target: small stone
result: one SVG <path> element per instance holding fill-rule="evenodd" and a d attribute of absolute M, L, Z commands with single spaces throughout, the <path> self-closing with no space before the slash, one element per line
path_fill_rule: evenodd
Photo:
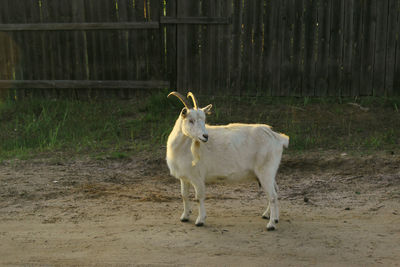
<path fill-rule="evenodd" d="M 345 210 L 350 210 L 350 207 L 346 207 Z"/>
<path fill-rule="evenodd" d="M 303 200 L 305 200 L 303 201 L 307 203 L 309 200 L 309 198 L 305 196 Z"/>

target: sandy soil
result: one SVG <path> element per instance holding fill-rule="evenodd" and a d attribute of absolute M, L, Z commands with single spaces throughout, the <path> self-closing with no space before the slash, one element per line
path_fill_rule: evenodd
<path fill-rule="evenodd" d="M 281 219 L 275 232 L 266 231 L 266 221 L 260 217 L 265 208 L 265 197 L 256 183 L 228 185 L 216 184 L 207 186 L 207 198 L 206 205 L 208 218 L 204 227 L 195 227 L 196 208 L 189 223 L 180 223 L 179 218 L 182 211 L 179 182 L 169 175 L 161 153 L 156 157 L 143 155 L 121 160 L 62 159 L 58 156 L 26 161 L 4 161 L 0 166 L 0 265 L 107 266 L 143 265 L 148 266 L 205 266 L 308 266 L 312 265 L 333 266 L 365 266 L 369 265 L 400 266 L 400 156 L 396 153 L 383 153 L 366 156 L 349 156 L 338 151 L 308 153 L 304 155 L 285 155 L 277 178 L 280 189 Z"/>

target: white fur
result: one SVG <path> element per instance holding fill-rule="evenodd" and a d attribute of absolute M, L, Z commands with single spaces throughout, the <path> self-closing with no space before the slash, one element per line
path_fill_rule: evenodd
<path fill-rule="evenodd" d="M 184 109 L 176 122 L 167 142 L 167 154 L 166 159 L 171 175 L 181 180 L 181 190 L 184 207 L 184 211 L 181 217 L 181 221 L 188 221 L 190 212 L 188 193 L 189 185 L 194 186 L 196 198 L 199 202 L 199 213 L 195 224 L 199 226 L 204 224 L 206 216 L 204 205 L 205 193 L 205 183 L 220 180 L 225 180 L 229 182 L 258 179 L 262 187 L 268 195 L 269 205 L 262 217 L 270 218 L 267 227 L 270 231 L 275 229 L 275 224 L 279 218 L 279 214 L 275 178 L 281 159 L 283 147 L 288 147 L 289 139 L 286 135 L 273 132 L 270 126 L 263 124 L 232 124 L 221 126 L 211 126 L 205 124 L 205 114 L 211 109 L 211 105 L 201 109 Z M 208 141 L 203 137 L 208 134 Z"/>

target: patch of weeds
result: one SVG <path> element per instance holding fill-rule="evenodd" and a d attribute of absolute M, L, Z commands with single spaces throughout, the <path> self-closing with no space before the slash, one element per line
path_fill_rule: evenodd
<path fill-rule="evenodd" d="M 123 152 L 113 151 L 115 152 L 111 152 L 107 157 L 109 159 L 124 159 L 129 157 L 128 154 L 127 154 Z"/>

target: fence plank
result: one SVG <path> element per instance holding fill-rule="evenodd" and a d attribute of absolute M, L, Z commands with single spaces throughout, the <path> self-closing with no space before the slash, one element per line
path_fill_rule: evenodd
<path fill-rule="evenodd" d="M 231 84 L 232 90 L 234 95 L 241 95 L 241 70 L 242 66 L 241 57 L 242 32 L 243 12 L 244 12 L 242 2 L 241 0 L 234 0 L 233 5 L 234 5 L 233 10 L 233 14 L 232 37 L 232 58 L 233 58 L 231 66 Z"/>
<path fill-rule="evenodd" d="M 374 3 L 376 1 L 370 0 L 365 0 L 364 5 L 363 31 L 362 53 L 361 62 L 360 88 L 360 95 L 364 96 L 368 96 L 372 95 L 373 70 L 374 56 L 374 49 L 376 21 L 376 11 Z"/>
<path fill-rule="evenodd" d="M 251 51 L 254 50 L 252 37 L 253 24 L 252 26 L 253 18 L 253 10 L 254 12 L 253 6 L 255 5 L 255 1 L 244 1 L 244 16 L 242 25 L 244 33 L 243 32 L 241 62 L 242 62 L 241 77 L 241 85 L 242 91 L 244 95 L 251 95 L 251 89 L 255 87 L 253 82 L 251 79 L 250 70 L 252 63 Z"/>
<path fill-rule="evenodd" d="M 351 89 L 350 96 L 356 96 L 359 94 L 360 86 L 361 62 L 363 38 L 363 13 L 365 10 L 363 6 L 363 0 L 354 0 L 353 23 L 353 27 L 352 38 L 353 42 L 351 56 L 352 54 L 351 69 Z"/>
<path fill-rule="evenodd" d="M 186 79 L 188 74 L 187 73 L 187 60 L 185 60 L 187 53 L 187 40 L 186 36 L 188 32 L 188 25 L 177 25 L 177 89 L 182 92 L 187 92 L 187 83 Z M 177 14 L 176 14 L 178 18 L 182 16 L 183 17 L 185 16 L 186 8 L 188 3 L 184 0 L 177 0 Z"/>
<path fill-rule="evenodd" d="M 218 88 L 223 92 L 227 92 L 228 94 L 232 94 L 231 87 L 231 83 L 232 66 L 231 62 L 232 62 L 231 58 L 232 50 L 232 24 L 221 26 L 222 30 L 220 31 L 221 37 L 221 43 L 218 48 L 218 49 L 222 51 L 222 59 L 219 63 L 219 67 L 223 77 L 221 80 L 221 88 Z M 222 2 L 222 8 L 221 15 L 224 16 L 231 17 L 232 13 L 233 0 L 226 0 Z M 261 62 L 261 56 L 260 59 Z"/>
<path fill-rule="evenodd" d="M 265 26 L 266 24 L 264 46 L 265 50 L 264 59 L 264 73 L 263 86 L 267 91 L 267 95 L 279 95 L 279 82 L 278 81 L 280 78 L 279 71 L 280 73 L 280 55 L 279 51 L 278 44 L 279 35 L 278 30 L 280 14 L 279 12 L 280 8 L 280 4 L 279 1 L 269 1 L 267 4 L 267 13 L 265 17 Z"/>
<path fill-rule="evenodd" d="M 164 36 L 165 42 L 164 46 L 166 50 L 165 53 L 167 54 L 165 55 L 167 67 L 167 71 L 166 75 L 171 82 L 172 88 L 177 88 L 177 49 L 176 51 L 177 45 L 177 25 L 166 25 L 164 29 L 165 29 L 165 34 Z M 177 0 L 171 0 L 166 2 L 165 11 L 165 15 L 168 16 L 175 17 L 177 14 Z"/>
<path fill-rule="evenodd" d="M 291 90 L 292 86 L 293 62 L 293 55 L 294 35 L 295 13 L 295 5 L 294 0 L 286 0 L 282 1 L 283 5 L 282 32 L 283 31 L 281 54 L 282 54 L 281 59 L 280 93 L 280 95 L 290 95 Z"/>
<path fill-rule="evenodd" d="M 396 43 L 400 43 L 397 39 L 397 34 L 400 30 L 399 25 L 400 23 L 397 18 L 400 13 L 400 2 L 396 0 L 389 0 L 388 15 L 387 39 L 386 50 L 385 85 L 385 91 L 387 96 L 391 96 L 396 88 L 394 83 L 395 75 L 394 75 L 396 64 L 396 53 L 400 52 L 398 49 L 396 52 Z M 400 91 L 399 85 L 396 90 Z M 399 61 L 397 64 L 400 64 Z"/>
<path fill-rule="evenodd" d="M 353 41 L 354 11 L 353 12 L 354 4 L 354 0 L 348 0 L 344 2 L 344 11 L 343 34 L 343 40 L 342 57 L 341 62 L 342 60 L 341 83 L 341 91 L 340 96 L 350 96 L 351 94 L 352 76 L 351 71 L 352 73 L 352 51 Z"/>
<path fill-rule="evenodd" d="M 331 0 L 320 0 L 317 12 L 317 16 L 318 42 L 318 51 L 316 65 L 315 91 L 315 96 L 326 96 L 328 93 L 329 84 L 328 83 L 328 74 L 329 52 L 330 30 L 330 10 Z"/>
<path fill-rule="evenodd" d="M 329 85 L 328 96 L 339 96 L 341 92 L 342 61 L 343 43 L 343 33 L 344 11 L 344 0 L 338 1 L 332 1 L 331 8 L 331 23 L 330 48 L 329 71 Z"/>
<path fill-rule="evenodd" d="M 292 67 L 291 88 L 290 95 L 297 96 L 302 96 L 302 90 L 303 66 L 303 59 L 304 55 L 303 46 L 304 40 L 303 25 L 304 11 L 303 4 L 303 0 L 295 0 L 293 7 L 295 10 L 295 15 L 293 29 L 293 57 L 292 61 L 293 63 Z"/>
<path fill-rule="evenodd" d="M 166 88 L 170 86 L 169 81 L 145 81 L 111 80 L 101 80 L 103 81 L 95 80 L 0 80 L 0 88 L 10 88 L 10 83 L 13 88 L 36 88 L 40 89 L 47 88 L 77 88 L 75 89 L 84 88 L 100 88 L 104 89 L 127 88 L 140 89 L 145 88 L 149 89 L 158 88 Z"/>
<path fill-rule="evenodd" d="M 394 32 L 395 32 L 397 37 L 396 46 L 396 57 L 394 73 L 393 89 L 393 93 L 390 95 L 400 96 L 400 37 L 398 33 L 399 33 L 400 29 L 400 4 L 398 0 L 397 2 L 397 8 L 396 6 L 397 14 L 397 27 L 396 27 Z"/>
<path fill-rule="evenodd" d="M 376 31 L 374 44 L 375 44 L 373 71 L 373 78 L 372 91 L 373 95 L 381 96 L 385 95 L 385 77 L 386 55 L 387 29 L 388 7 L 388 0 L 381 0 L 375 2 L 376 6 L 376 15 L 377 13 L 376 22 Z"/>

